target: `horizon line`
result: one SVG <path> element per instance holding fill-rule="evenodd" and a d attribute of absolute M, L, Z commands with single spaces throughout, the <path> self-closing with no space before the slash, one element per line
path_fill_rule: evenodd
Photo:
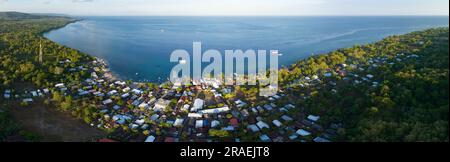
<path fill-rule="evenodd" d="M 125 16 L 134 17 L 146 17 L 144 16 L 151 17 L 163 16 L 172 17 L 237 17 L 241 16 L 250 17 L 353 17 L 360 17 L 364 16 L 365 17 L 388 16 L 445 16 L 449 18 L 450 14 L 444 15 L 446 14 L 358 14 L 360 15 L 354 14 L 341 14 L 343 15 L 337 14 L 332 15 L 330 14 L 303 14 L 305 15 L 299 14 L 270 14 L 266 15 L 260 14 L 230 14 L 232 15 L 220 14 L 203 15 L 193 14 L 128 14 L 130 15 L 124 14 L 73 14 L 63 13 L 41 12 L 31 12 L 9 11 L 0 11 L 1 12 L 16 12 L 30 14 L 54 14 L 58 15 L 77 16 L 99 16 L 97 17 L 106 16 L 104 17 L 113 16 L 122 16 L 127 17 Z"/>

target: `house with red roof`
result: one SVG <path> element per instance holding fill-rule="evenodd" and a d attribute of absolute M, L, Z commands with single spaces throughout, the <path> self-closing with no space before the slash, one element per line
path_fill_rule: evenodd
<path fill-rule="evenodd" d="M 230 118 L 230 122 L 231 126 L 235 127 L 235 128 L 239 126 L 238 124 L 239 124 L 237 119 L 236 118 L 232 118 L 231 120 Z"/>

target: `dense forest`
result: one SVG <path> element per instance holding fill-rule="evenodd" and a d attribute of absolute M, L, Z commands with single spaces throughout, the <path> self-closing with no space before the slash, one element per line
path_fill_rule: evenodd
<path fill-rule="evenodd" d="M 398 141 L 448 141 L 449 95 L 449 28 L 437 28 L 398 36 L 392 36 L 375 43 L 337 50 L 327 54 L 311 57 L 284 68 L 280 70 L 279 80 L 283 90 L 291 96 L 290 100 L 301 107 L 305 113 L 322 115 L 321 124 L 326 125 L 336 122 L 342 124 L 335 141 L 393 142 Z M 14 87 L 19 83 L 31 83 L 38 87 L 49 87 L 61 82 L 79 82 L 90 75 L 82 71 L 76 72 L 70 72 L 66 69 L 74 68 L 94 59 L 76 50 L 61 46 L 43 37 L 42 33 L 72 23 L 73 19 L 61 17 L 37 17 L 10 13 L 0 15 L 0 90 Z M 350 65 L 356 65 L 360 67 L 346 72 L 356 75 L 372 74 L 378 82 L 376 87 L 371 84 L 355 84 L 342 75 L 337 74 L 325 79 L 324 83 L 313 87 L 303 88 L 294 84 L 308 76 L 324 74 L 331 71 L 336 72 L 343 64 Z M 17 131 L 16 125 L 11 123 L 11 117 L 4 112 L 0 116 L 0 140 L 10 132 Z M 239 95 L 238 91 L 248 101 L 257 100 L 257 88 L 239 87 L 233 96 L 225 96 L 225 98 L 234 98 Z M 39 59 L 40 45 L 44 54 L 42 63 Z M 408 56 L 418 56 L 401 58 L 404 54 Z M 381 65 L 377 62 L 386 62 Z"/>
<path fill-rule="evenodd" d="M 31 87 L 23 87 L 30 84 L 37 87 L 51 87 L 57 83 L 70 81 L 77 82 L 89 75 L 82 71 L 71 72 L 67 70 L 75 67 L 93 59 L 93 58 L 76 50 L 61 46 L 43 37 L 42 34 L 53 29 L 62 27 L 76 20 L 63 17 L 55 17 L 34 15 L 12 12 L 0 13 L 0 89 L 2 93 L 6 89 L 25 89 Z M 0 141 L 9 135 L 16 134 L 27 137 L 32 137 L 27 139 L 33 141 L 35 136 L 20 129 L 19 125 L 13 121 L 12 117 L 7 110 L 0 109 Z M 39 52 L 42 45 L 42 63 L 39 59 Z M 5 106 L 0 98 L 0 108 Z M 70 63 L 60 63 L 70 59 Z"/>
<path fill-rule="evenodd" d="M 285 86 L 302 76 L 325 72 L 330 69 L 334 69 L 337 64 L 352 64 L 364 66 L 363 74 L 372 74 L 380 83 L 376 87 L 364 84 L 357 85 L 346 83 L 344 77 L 337 75 L 330 79 L 343 86 L 321 86 L 309 91 L 293 89 L 293 94 L 303 96 L 309 94 L 313 96 L 305 100 L 297 100 L 299 105 L 303 105 L 308 112 L 322 114 L 326 119 L 322 122 L 333 121 L 340 121 L 344 126 L 339 132 L 338 141 L 448 141 L 449 95 L 449 28 L 438 28 L 397 36 L 391 36 L 379 42 L 367 45 L 338 50 L 325 55 L 308 58 L 280 71 L 280 80 Z M 398 58 L 402 53 L 417 57 L 412 59 Z M 375 58 L 385 58 L 381 62 L 387 62 L 384 64 L 376 64 Z"/>
<path fill-rule="evenodd" d="M 0 12 L 0 20 L 19 20 L 40 19 L 47 18 L 51 18 L 53 17 L 43 15 L 39 15 L 29 14 L 17 12 Z"/>
<path fill-rule="evenodd" d="M 64 71 L 64 69 L 73 68 L 78 65 L 93 59 L 90 56 L 83 54 L 78 51 L 65 47 L 59 45 L 43 37 L 41 34 L 52 29 L 61 27 L 74 21 L 73 19 L 60 17 L 49 18 L 38 16 L 38 19 L 10 20 L 0 20 L 0 56 L 1 60 L 0 69 L 0 83 L 4 86 L 12 86 L 13 83 L 22 82 L 31 82 L 38 86 L 42 87 L 54 85 L 57 82 L 63 82 L 67 80 L 77 81 L 89 74 L 75 73 Z M 41 63 L 39 60 L 39 52 L 42 46 L 43 59 Z M 69 64 L 61 64 L 61 61 L 71 60 Z M 11 19 L 16 17 L 9 16 Z M 24 16 L 19 15 L 19 18 Z"/>

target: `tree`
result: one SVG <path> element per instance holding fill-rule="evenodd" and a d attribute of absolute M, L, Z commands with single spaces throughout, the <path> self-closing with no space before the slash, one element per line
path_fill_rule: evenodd
<path fill-rule="evenodd" d="M 208 135 L 212 137 L 216 137 L 223 138 L 230 137 L 230 133 L 228 131 L 222 130 L 211 129 L 208 131 Z"/>

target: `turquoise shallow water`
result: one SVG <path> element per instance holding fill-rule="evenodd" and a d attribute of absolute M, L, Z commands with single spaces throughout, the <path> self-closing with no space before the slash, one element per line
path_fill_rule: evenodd
<path fill-rule="evenodd" d="M 81 17 L 83 20 L 45 34 L 46 37 L 56 42 L 104 59 L 108 62 L 113 72 L 122 79 L 131 79 L 137 81 L 142 81 L 146 80 L 156 82 L 166 79 L 171 69 L 176 63 L 169 63 L 170 55 L 175 49 L 184 49 L 192 53 L 192 42 L 197 41 L 202 42 L 203 51 L 210 49 L 215 49 L 222 51 L 229 49 L 279 50 L 283 54 L 279 59 L 280 65 L 288 65 L 314 54 L 325 53 L 340 48 L 350 47 L 356 44 L 364 44 L 380 40 L 385 37 L 396 34 L 401 34 L 433 27 L 448 26 L 449 22 L 448 17 L 414 17 Z"/>

